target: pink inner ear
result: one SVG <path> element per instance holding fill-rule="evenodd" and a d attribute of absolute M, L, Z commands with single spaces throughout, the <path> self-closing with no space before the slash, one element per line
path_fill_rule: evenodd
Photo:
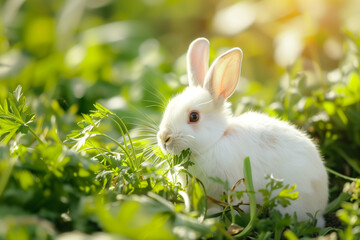
<path fill-rule="evenodd" d="M 196 51 L 194 53 L 192 63 L 193 63 L 192 68 L 194 75 L 193 77 L 195 77 L 200 86 L 203 86 L 204 79 L 206 74 L 208 70 L 208 52 L 206 48 L 208 47 L 203 44 L 200 45 Z"/>
<path fill-rule="evenodd" d="M 209 67 L 208 68 L 209 54 L 209 44 L 207 40 L 203 38 L 199 38 L 201 39 L 196 39 L 190 46 L 188 54 L 188 69 L 189 79 L 190 85 L 199 86 L 203 86 L 204 80 Z"/>
<path fill-rule="evenodd" d="M 237 85 L 239 78 L 240 73 L 241 53 L 240 51 L 233 51 L 221 57 L 214 67 L 211 87 L 219 100 L 222 96 L 225 99 L 231 96 L 235 89 Z"/>

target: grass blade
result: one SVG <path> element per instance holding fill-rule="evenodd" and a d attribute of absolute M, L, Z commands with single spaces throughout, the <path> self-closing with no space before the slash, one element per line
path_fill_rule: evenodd
<path fill-rule="evenodd" d="M 248 224 L 243 231 L 233 237 L 237 238 L 240 238 L 246 236 L 251 231 L 254 226 L 254 225 L 256 218 L 256 203 L 255 192 L 252 179 L 252 174 L 250 160 L 247 156 L 244 160 L 244 173 L 245 183 L 247 191 L 248 197 L 249 195 L 250 207 L 250 220 Z"/>

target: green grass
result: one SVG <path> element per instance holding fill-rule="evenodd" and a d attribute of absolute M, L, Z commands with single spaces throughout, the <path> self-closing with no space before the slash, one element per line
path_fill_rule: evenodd
<path fill-rule="evenodd" d="M 58 136 L 58 129 L 54 120 L 51 127 L 33 129 L 37 119 L 28 106 L 20 86 L 6 99 L 2 99 L 0 110 L 0 122 L 2 133 L 2 142 L 7 144 L 1 146 L 0 209 L 2 228 L 0 239 L 53 239 L 61 236 L 90 235 L 100 232 L 113 238 L 126 237 L 136 239 L 145 237 L 151 239 L 189 239 L 206 238 L 229 239 L 246 237 L 260 239 L 295 239 L 320 236 L 333 232 L 338 234 L 341 239 L 355 239 L 360 236 L 357 230 L 359 223 L 359 179 L 349 178 L 355 182 L 346 184 L 341 199 L 335 199 L 331 204 L 331 210 L 328 214 L 336 213 L 344 227 L 334 226 L 321 229 L 316 228 L 313 221 L 298 222 L 296 216 L 283 216 L 273 208 L 279 204 L 286 206 L 297 199 L 296 186 L 283 186 L 281 181 L 268 177 L 269 184 L 262 191 L 264 205 L 260 206 L 256 204 L 255 193 L 252 185 L 251 168 L 249 158 L 244 159 L 245 192 L 238 192 L 220 179 L 213 179 L 215 184 L 222 184 L 227 195 L 223 196 L 224 202 L 218 202 L 225 208 L 220 218 L 205 218 L 207 208 L 206 193 L 200 180 L 192 177 L 185 170 L 194 163 L 190 162 L 190 151 L 185 151 L 179 156 L 162 155 L 157 147 L 147 140 L 133 139 L 125 124 L 116 114 L 99 104 L 95 104 L 90 114 L 83 114 L 83 120 L 78 123 L 80 130 L 73 130 L 67 137 L 66 141 L 61 141 Z M 249 194 L 250 214 L 241 213 L 241 205 L 232 206 L 233 198 Z M 181 172 L 188 174 L 189 186 L 183 186 L 175 180 Z M 330 169 L 331 173 L 348 181 L 350 179 Z M 121 134 L 117 137 L 111 136 L 115 127 Z M 273 195 L 276 189 L 282 189 L 277 195 Z M 241 215 L 235 213 L 235 208 Z"/>

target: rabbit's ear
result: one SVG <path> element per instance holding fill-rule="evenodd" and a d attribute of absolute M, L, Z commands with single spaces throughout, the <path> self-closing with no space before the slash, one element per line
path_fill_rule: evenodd
<path fill-rule="evenodd" d="M 206 76 L 205 83 L 204 87 L 209 90 L 216 100 L 224 100 L 232 95 L 238 83 L 240 76 L 241 65 L 242 59 L 242 50 L 239 48 L 233 48 L 220 56 L 214 61 L 209 70 Z"/>
<path fill-rule="evenodd" d="M 190 44 L 187 54 L 187 70 L 188 74 L 189 86 L 203 86 L 205 76 L 209 68 L 209 41 L 205 38 L 199 38 L 195 40 Z"/>

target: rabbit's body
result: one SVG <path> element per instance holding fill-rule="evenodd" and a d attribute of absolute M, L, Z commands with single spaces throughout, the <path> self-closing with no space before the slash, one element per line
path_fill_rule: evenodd
<path fill-rule="evenodd" d="M 285 122 L 267 116 L 263 114 L 252 112 L 247 112 L 238 117 L 229 119 L 228 125 L 223 135 L 218 142 L 207 151 L 199 155 L 195 154 L 193 156 L 195 164 L 189 171 L 203 181 L 208 195 L 216 199 L 224 192 L 223 186 L 214 182 L 208 177 L 218 177 L 224 181 L 227 180 L 231 186 L 237 182 L 243 175 L 243 160 L 246 156 L 250 156 L 254 186 L 255 190 L 264 189 L 267 182 L 264 177 L 268 174 L 272 174 L 275 179 L 283 179 L 285 185 L 297 185 L 296 191 L 300 192 L 296 201 L 292 201 L 290 206 L 283 208 L 278 205 L 278 210 L 283 213 L 287 213 L 291 214 L 296 211 L 298 219 L 302 221 L 308 219 L 307 213 L 316 214 L 318 219 L 318 225 L 323 227 L 324 223 L 322 212 L 327 203 L 328 197 L 327 180 L 327 175 L 320 156 L 314 144 L 301 132 Z M 256 196 L 258 203 L 262 203 L 263 196 L 258 192 Z M 242 202 L 248 202 L 246 194 L 243 196 Z M 213 208 L 213 212 L 217 210 L 216 206 L 210 203 Z M 210 165 L 208 159 L 215 159 Z M 242 207 L 246 212 L 248 207 Z"/>
<path fill-rule="evenodd" d="M 208 42 L 204 39 L 198 39 L 190 45 L 188 53 L 188 66 L 190 86 L 170 101 L 165 111 L 158 135 L 158 141 L 163 151 L 178 154 L 183 150 L 190 148 L 195 165 L 189 169 L 191 173 L 201 179 L 205 186 L 208 195 L 218 200 L 224 190 L 222 185 L 214 182 L 208 177 L 216 177 L 233 184 L 243 177 L 243 159 L 249 155 L 252 168 L 253 179 L 255 190 L 264 189 L 267 183 L 264 176 L 271 174 L 278 179 L 283 179 L 285 184 L 291 185 L 296 184 L 300 197 L 285 208 L 277 207 L 283 213 L 291 213 L 296 212 L 299 220 L 309 219 L 306 213 L 316 214 L 319 227 L 324 225 L 322 214 L 326 206 L 328 198 L 327 175 L 323 162 L 315 145 L 305 134 L 286 122 L 255 112 L 245 113 L 237 117 L 233 117 L 229 105 L 226 100 L 233 93 L 239 78 L 242 53 L 240 49 L 236 48 L 227 52 L 216 59 L 209 70 L 207 66 L 208 56 Z M 257 194 L 257 200 L 261 205 L 262 195 Z M 246 197 L 242 201 L 247 201 Z"/>

